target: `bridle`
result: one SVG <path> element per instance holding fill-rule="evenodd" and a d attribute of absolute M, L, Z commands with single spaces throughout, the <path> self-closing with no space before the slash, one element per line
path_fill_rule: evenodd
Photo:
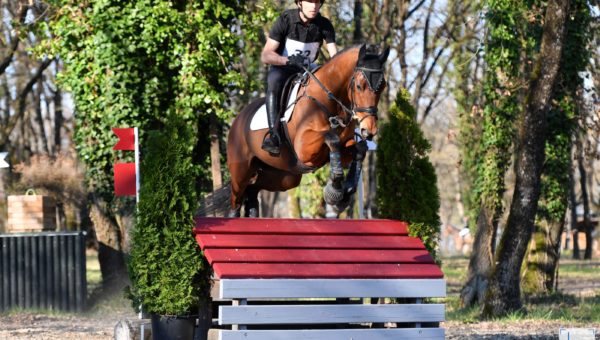
<path fill-rule="evenodd" d="M 334 127 L 334 125 L 345 127 L 353 120 L 355 120 L 360 124 L 365 118 L 372 117 L 378 118 L 377 114 L 378 110 L 376 106 L 362 107 L 355 106 L 355 87 L 354 85 L 356 76 L 360 71 L 367 81 L 369 90 L 376 93 L 381 91 L 385 83 L 383 75 L 384 69 L 376 69 L 359 66 L 354 67 L 352 78 L 349 83 L 351 95 L 351 107 L 349 108 L 330 91 L 308 68 L 303 66 L 305 71 L 318 85 L 327 95 L 328 99 L 335 101 L 350 118 L 346 120 L 341 119 L 335 114 L 331 113 L 329 109 L 315 97 L 305 94 L 303 95 L 315 102 L 329 117 L 330 124 Z M 371 73 L 372 72 L 381 73 L 380 80 L 374 87 L 366 73 Z M 368 114 L 361 118 L 358 117 L 357 112 L 365 112 Z M 297 102 L 301 97 L 296 100 Z"/>
<path fill-rule="evenodd" d="M 355 88 L 354 84 L 357 72 L 361 72 L 363 76 L 367 81 L 368 87 L 371 92 L 377 93 L 383 90 L 383 86 L 385 83 L 383 75 L 383 69 L 378 69 L 356 66 L 354 72 L 349 85 L 351 89 L 351 95 L 352 115 L 351 119 L 356 119 L 359 125 L 365 119 L 369 117 L 375 117 L 375 119 L 378 119 L 378 115 L 377 117 L 378 110 L 377 106 L 361 107 L 355 107 Z M 375 85 L 371 83 L 370 77 L 367 77 L 367 73 L 381 73 L 380 79 Z M 368 114 L 359 119 L 357 112 L 364 112 Z"/>

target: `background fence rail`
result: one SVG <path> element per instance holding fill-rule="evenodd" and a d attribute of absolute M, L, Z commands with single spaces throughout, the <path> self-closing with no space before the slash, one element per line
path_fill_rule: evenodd
<path fill-rule="evenodd" d="M 87 292 L 85 242 L 85 232 L 41 232 L 37 233 L 9 234 L 0 235 L 0 312 L 13 308 L 34 308 L 69 311 L 82 311 L 85 307 Z"/>

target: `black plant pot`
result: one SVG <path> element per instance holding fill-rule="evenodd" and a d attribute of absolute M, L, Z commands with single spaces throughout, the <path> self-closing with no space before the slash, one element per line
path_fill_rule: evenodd
<path fill-rule="evenodd" d="M 152 334 L 153 340 L 193 340 L 197 316 L 166 316 L 153 314 L 151 317 Z"/>

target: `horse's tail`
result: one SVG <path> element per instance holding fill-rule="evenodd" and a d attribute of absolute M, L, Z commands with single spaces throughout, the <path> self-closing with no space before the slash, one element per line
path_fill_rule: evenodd
<path fill-rule="evenodd" d="M 205 216 L 222 217 L 227 216 L 230 208 L 231 184 L 232 183 L 228 182 L 219 188 L 208 194 L 200 201 L 200 207 L 196 215 L 199 216 Z"/>

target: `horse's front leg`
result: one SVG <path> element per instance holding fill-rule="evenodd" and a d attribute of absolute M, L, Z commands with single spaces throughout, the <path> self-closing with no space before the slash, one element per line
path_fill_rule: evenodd
<path fill-rule="evenodd" d="M 325 142 L 330 150 L 330 177 L 324 190 L 324 198 L 327 204 L 334 205 L 341 201 L 344 193 L 343 188 L 343 175 L 344 177 L 341 155 L 341 144 L 340 137 L 335 132 L 330 130 L 325 135 Z"/>
<path fill-rule="evenodd" d="M 353 194 L 356 190 L 359 183 L 358 182 L 360 178 L 360 174 L 362 170 L 362 165 L 368 150 L 367 142 L 363 140 L 354 144 L 352 147 L 353 158 L 348 172 L 347 177 L 344 183 L 344 194 L 345 196 Z"/>
<path fill-rule="evenodd" d="M 362 164 L 365 158 L 368 147 L 366 141 L 361 141 L 352 145 L 352 160 L 345 180 L 343 186 L 343 198 L 333 207 L 335 212 L 339 213 L 345 210 L 350 204 L 352 196 L 356 191 L 359 184 L 360 176 L 362 169 Z"/>

